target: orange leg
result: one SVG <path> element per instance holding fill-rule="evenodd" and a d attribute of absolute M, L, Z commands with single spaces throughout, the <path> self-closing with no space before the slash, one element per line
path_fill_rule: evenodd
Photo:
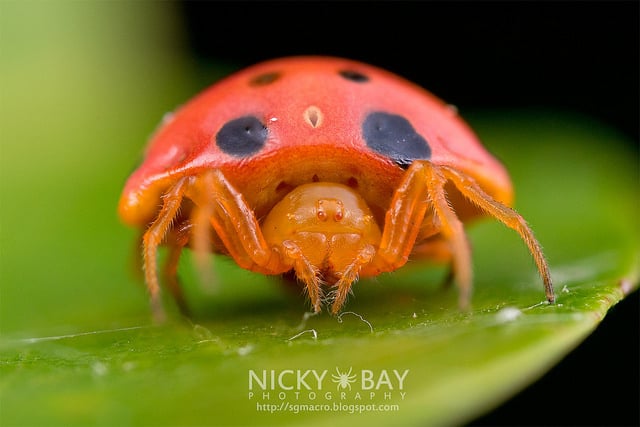
<path fill-rule="evenodd" d="M 523 218 L 513 210 L 495 200 L 481 189 L 473 179 L 450 167 L 434 165 L 427 161 L 414 161 L 407 171 L 402 183 L 392 199 L 392 203 L 385 219 L 385 226 L 378 252 L 367 269 L 371 271 L 391 271 L 404 265 L 413 248 L 418 231 L 427 236 L 436 231 L 446 239 L 450 247 L 453 273 L 460 290 L 460 307 L 465 308 L 469 302 L 472 280 L 471 253 L 462 223 L 457 217 L 446 197 L 445 184 L 450 181 L 467 198 L 488 214 L 496 218 L 520 234 L 533 256 L 544 283 L 547 300 L 553 302 L 555 297 L 547 264 L 539 244 Z M 434 215 L 431 226 L 423 224 L 427 207 L 431 205 Z"/>
<path fill-rule="evenodd" d="M 266 243 L 257 220 L 252 209 L 248 206 L 242 195 L 229 183 L 221 172 L 217 170 L 210 170 L 197 177 L 187 190 L 186 194 L 196 205 L 195 209 L 205 209 L 207 213 L 211 212 L 210 223 L 228 251 L 240 267 L 265 274 L 278 274 L 288 271 L 291 267 L 283 263 L 279 254 Z M 196 241 L 202 237 L 194 236 Z M 199 234 L 204 232 L 198 229 Z"/>
<path fill-rule="evenodd" d="M 356 256 L 353 262 L 349 264 L 343 272 L 337 284 L 335 285 L 336 289 L 331 310 L 332 314 L 337 314 L 344 303 L 347 297 L 352 285 L 358 278 L 358 276 L 362 267 L 370 263 L 376 253 L 375 248 L 371 245 L 365 245 Z"/>
<path fill-rule="evenodd" d="M 518 233 L 526 244 L 535 261 L 544 285 L 547 300 L 552 304 L 555 300 L 555 296 L 548 266 L 539 244 L 525 220 L 516 212 L 512 209 L 497 202 L 482 190 L 471 178 L 448 166 L 442 166 L 441 169 L 445 176 L 452 181 L 458 190 L 466 197 L 487 213 Z"/>
<path fill-rule="evenodd" d="M 179 263 L 179 261 L 184 245 L 169 245 L 169 253 L 164 265 L 163 277 L 172 296 L 182 314 L 188 316 L 189 312 L 188 306 L 185 301 L 181 286 L 177 274 Z"/>
<path fill-rule="evenodd" d="M 143 239 L 143 248 L 145 279 L 150 296 L 154 316 L 159 322 L 165 318 L 160 298 L 160 290 L 157 272 L 157 250 L 169 231 L 181 205 L 188 182 L 188 178 L 185 177 L 178 180 L 163 197 L 163 205 L 157 217 L 144 234 Z"/>
<path fill-rule="evenodd" d="M 190 312 L 182 291 L 182 289 L 178 275 L 179 260 L 183 249 L 189 242 L 192 225 L 188 220 L 170 229 L 166 238 L 166 244 L 169 249 L 168 255 L 163 267 L 163 278 L 175 302 L 183 315 L 189 316 Z"/>
<path fill-rule="evenodd" d="M 428 186 L 429 198 L 436 214 L 436 218 L 440 219 L 442 236 L 450 242 L 452 254 L 452 270 L 460 291 L 459 300 L 459 306 L 464 309 L 468 307 L 470 299 L 472 284 L 472 268 L 470 247 L 462 223 L 457 217 L 445 196 L 445 192 L 444 187 L 446 183 L 446 179 L 440 172 L 439 168 L 427 162 L 423 162 L 425 177 L 429 183 Z"/>
<path fill-rule="evenodd" d="M 305 256 L 300 247 L 290 240 L 285 240 L 282 244 L 283 255 L 288 259 L 296 274 L 296 277 L 305 284 L 307 292 L 315 313 L 320 313 L 324 295 L 323 296 L 322 286 L 324 283 L 321 278 L 318 268 L 311 263 Z"/>
<path fill-rule="evenodd" d="M 156 268 L 158 247 L 170 233 L 171 237 L 169 257 L 164 271 L 171 291 L 181 309 L 185 309 L 177 277 L 177 270 L 179 258 L 182 249 L 189 241 L 193 244 L 197 260 L 204 257 L 210 249 L 210 227 L 212 227 L 228 253 L 240 267 L 265 274 L 281 274 L 295 268 L 297 275 L 307 286 L 312 303 L 316 311 L 320 310 L 322 297 L 321 282 L 317 269 L 292 242 L 286 241 L 276 248 L 266 243 L 257 220 L 252 210 L 246 203 L 242 195 L 235 190 L 220 171 L 210 170 L 196 177 L 186 177 L 179 180 L 164 196 L 164 203 L 156 219 L 150 226 L 143 236 L 145 277 L 151 297 L 154 314 L 159 321 L 164 315 L 160 301 L 160 291 Z M 184 233 L 171 229 L 184 198 L 190 199 L 194 204 L 188 230 Z"/>
<path fill-rule="evenodd" d="M 196 204 L 196 211 L 203 209 L 202 213 L 194 212 L 194 218 L 209 217 L 211 225 L 229 253 L 240 267 L 265 274 L 282 274 L 294 268 L 297 276 L 306 286 L 311 303 L 315 311 L 320 311 L 323 296 L 321 287 L 323 283 L 319 275 L 318 268 L 309 261 L 301 249 L 294 242 L 286 240 L 276 247 L 270 246 L 265 240 L 258 222 L 252 210 L 246 203 L 243 196 L 229 183 L 220 171 L 210 170 L 197 177 L 187 192 L 187 196 Z M 193 230 L 197 235 L 205 232 L 204 228 Z M 194 235 L 194 242 L 202 238 Z"/>
<path fill-rule="evenodd" d="M 407 171 L 400 186 L 394 195 L 390 208 L 386 215 L 384 228 L 379 249 L 370 266 L 379 271 L 392 271 L 404 265 L 414 249 L 415 242 L 419 232 L 423 235 L 433 235 L 437 233 L 441 233 L 450 247 L 453 262 L 457 267 L 456 275 L 459 281 L 464 281 L 464 286 L 471 281 L 469 249 L 461 222 L 457 218 L 446 198 L 444 187 L 446 180 L 436 166 L 426 161 L 414 161 Z M 430 206 L 434 214 L 431 224 L 426 227 L 423 223 L 427 210 Z"/>
<path fill-rule="evenodd" d="M 392 271 L 404 265 L 413 249 L 419 232 L 426 234 L 423 223 L 427 209 L 430 206 L 434 214 L 431 227 L 426 227 L 434 233 L 439 232 L 447 240 L 451 252 L 453 272 L 460 291 L 459 302 L 461 308 L 467 308 L 469 301 L 472 282 L 471 256 L 470 249 L 462 223 L 457 217 L 446 198 L 444 187 L 447 181 L 439 167 L 427 161 L 414 161 L 407 171 L 403 180 L 392 200 L 391 206 L 386 216 L 380 247 L 369 268 L 376 268 L 380 271 Z"/>
<path fill-rule="evenodd" d="M 393 271 L 406 263 L 415 243 L 416 238 L 421 229 L 428 206 L 427 202 L 428 194 L 427 183 L 422 176 L 421 167 L 418 167 L 418 163 L 414 162 L 406 172 L 400 185 L 394 194 L 389 209 L 386 214 L 384 227 L 378 252 L 374 258 L 370 267 L 376 268 L 381 272 Z"/>

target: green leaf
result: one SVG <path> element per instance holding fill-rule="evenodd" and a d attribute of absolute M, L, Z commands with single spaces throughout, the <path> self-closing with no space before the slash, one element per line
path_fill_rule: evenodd
<path fill-rule="evenodd" d="M 548 370 L 595 329 L 610 307 L 638 286 L 637 154 L 623 136 L 587 118 L 543 111 L 489 112 L 467 115 L 484 142 L 510 169 L 517 192 L 516 208 L 526 217 L 545 248 L 557 287 L 557 304 L 548 306 L 531 257 L 515 233 L 490 220 L 477 223 L 469 231 L 474 249 L 475 285 L 472 310 L 460 313 L 455 289 L 440 287 L 446 272 L 440 267 L 412 265 L 393 273 L 358 283 L 342 317 L 304 316 L 308 305 L 298 293 L 281 287 L 278 280 L 239 270 L 228 260 L 215 258 L 216 289 L 200 285 L 187 253 L 180 266 L 195 315 L 189 322 L 176 317 L 164 326 L 152 326 L 145 292 L 129 271 L 135 232 L 119 224 L 115 211 L 120 189 L 156 119 L 196 91 L 188 82 L 194 79 L 176 50 L 158 54 L 157 42 L 174 28 L 161 7 L 151 11 L 137 3 L 40 3 L 33 7 L 2 3 L 2 120 L 0 280 L 0 424 L 5 425 L 318 425 L 461 424 L 497 406 Z M 141 22 L 156 23 L 142 32 Z"/>

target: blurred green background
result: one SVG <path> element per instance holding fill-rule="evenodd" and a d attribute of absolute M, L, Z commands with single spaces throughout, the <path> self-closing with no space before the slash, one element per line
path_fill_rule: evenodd
<path fill-rule="evenodd" d="M 443 271 L 414 269 L 358 287 L 350 308 L 366 314 L 384 338 L 368 339 L 366 326 L 352 317 L 344 326 L 325 316 L 310 324 L 328 338 L 323 348 L 302 344 L 291 350 L 281 344 L 294 334 L 305 307 L 302 299 L 282 292 L 274 281 L 235 269 L 223 260 L 216 260 L 217 267 L 228 272 L 229 284 L 213 296 L 198 288 L 187 258 L 182 266 L 199 327 L 186 327 L 179 322 L 157 330 L 150 325 L 147 296 L 132 270 L 135 231 L 122 226 L 115 213 L 124 180 L 139 161 L 144 144 L 162 115 L 240 64 L 229 59 L 201 64 L 191 55 L 179 4 L 166 2 L 4 2 L 0 3 L 0 318 L 1 347 L 0 422 L 4 425 L 101 425 L 204 424 L 201 414 L 218 414 L 211 424 L 296 423 L 302 418 L 239 416 L 246 408 L 245 387 L 234 374 L 265 363 L 273 370 L 287 365 L 287 357 L 302 367 L 326 355 L 328 363 L 355 360 L 353 355 L 378 351 L 389 359 L 370 359 L 373 366 L 395 368 L 397 362 L 418 363 L 423 345 L 410 337 L 438 339 L 427 348 L 438 354 L 439 334 L 458 333 L 477 345 L 470 331 L 487 331 L 483 314 L 541 299 L 541 291 L 528 255 L 514 235 L 491 222 L 479 224 L 472 232 L 477 273 L 476 317 L 469 320 L 455 310 L 455 294 L 439 294 L 435 285 Z M 614 279 L 625 278 L 637 286 L 638 246 L 638 163 L 636 142 L 621 132 L 582 115 L 543 109 L 511 111 L 478 108 L 465 113 L 489 148 L 510 168 L 518 192 L 517 207 L 532 224 L 549 257 L 561 298 L 567 296 L 560 325 L 577 312 L 601 316 L 621 297 Z M 466 414 L 447 415 L 447 408 L 427 419 L 449 423 L 467 422 L 499 404 L 539 376 L 583 338 L 599 319 L 569 324 L 565 346 L 548 341 L 552 330 L 509 336 L 513 341 L 540 340 L 556 353 L 513 384 L 498 389 L 493 399 L 470 404 Z M 435 398 L 428 389 L 415 387 L 413 412 L 408 408 L 399 419 L 414 423 L 420 420 L 414 409 Z M 426 329 L 410 333 L 410 313 L 418 313 Z M 388 354 L 390 342 L 404 350 L 406 361 Z M 177 406 L 166 416 L 157 412 L 156 401 L 164 408 L 173 400 Z M 496 349 L 477 349 L 475 355 L 493 359 Z M 619 332 L 618 340 L 637 340 L 632 330 Z M 322 424 L 326 419 L 307 415 L 305 422 Z M 211 394 L 209 399 L 196 400 L 188 394 Z M 338 419 L 371 423 L 369 417 Z M 163 374 L 178 383 L 157 383 Z M 146 391 L 156 400 L 142 398 L 127 406 Z M 256 359 L 238 358 L 245 352 L 254 352 Z M 205 349 L 197 343 L 208 340 L 216 344 Z M 331 339 L 343 346 L 329 351 Z M 486 338 L 504 344 L 493 332 Z M 218 386 L 224 381 L 236 394 Z M 428 380 L 432 372 L 414 375 Z M 71 335 L 74 339 L 43 339 Z"/>
<path fill-rule="evenodd" d="M 127 260 L 133 234 L 119 224 L 115 209 L 122 185 L 140 157 L 143 144 L 164 112 L 181 101 L 188 92 L 188 68 L 180 56 L 169 6 L 100 2 L 2 2 L 2 179 L 2 331 L 27 331 L 35 328 L 55 329 L 70 323 L 99 321 L 116 314 L 114 321 L 123 315 L 136 312 L 135 308 L 145 297 L 136 287 L 115 285 L 131 281 L 126 269 L 114 267 L 109 260 Z M 65 303 L 72 294 L 73 304 Z"/>

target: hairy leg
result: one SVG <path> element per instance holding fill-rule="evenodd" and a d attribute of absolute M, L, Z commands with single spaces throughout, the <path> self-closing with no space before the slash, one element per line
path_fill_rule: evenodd
<path fill-rule="evenodd" d="M 550 302 L 556 301 L 548 265 L 545 258 L 539 243 L 533 234 L 523 217 L 512 209 L 496 201 L 479 187 L 476 182 L 467 176 L 452 168 L 447 166 L 442 166 L 441 168 L 444 175 L 453 182 L 456 187 L 462 194 L 488 214 L 502 222 L 508 227 L 516 231 L 524 241 L 533 257 L 543 281 L 547 300 Z"/>
<path fill-rule="evenodd" d="M 386 216 L 380 247 L 366 271 L 392 271 L 404 265 L 414 248 L 418 234 L 434 235 L 440 233 L 447 243 L 447 253 L 442 256 L 450 256 L 456 281 L 460 290 L 460 307 L 466 308 L 469 302 L 472 280 L 470 248 L 462 224 L 448 202 L 444 188 L 447 180 L 438 167 L 427 161 L 414 161 L 407 171 L 393 198 Z M 430 217 L 431 224 L 423 225 L 428 208 L 434 213 Z"/>
<path fill-rule="evenodd" d="M 267 244 L 253 211 L 247 204 L 242 195 L 229 183 L 221 172 L 217 170 L 209 170 L 195 178 L 193 185 L 189 186 L 186 194 L 196 205 L 194 209 L 204 209 L 206 214 L 210 213 L 209 220 L 216 233 L 229 253 L 240 267 L 265 274 L 281 274 L 292 267 L 283 263 L 278 252 Z M 201 216 L 197 212 L 194 216 Z"/>
<path fill-rule="evenodd" d="M 336 315 L 344 304 L 352 285 L 358 278 L 359 273 L 362 267 L 370 263 L 375 254 L 375 249 L 372 245 L 367 245 L 363 248 L 362 248 L 355 258 L 342 273 L 342 275 L 336 286 L 334 298 L 331 309 L 332 314 Z"/>
<path fill-rule="evenodd" d="M 160 290 L 157 272 L 157 251 L 158 247 L 163 241 L 171 227 L 174 220 L 178 213 L 187 187 L 188 178 L 180 178 L 163 196 L 163 205 L 157 217 L 149 227 L 143 236 L 143 252 L 145 276 L 145 281 L 150 294 L 153 313 L 155 318 L 160 321 L 165 317 L 160 298 Z"/>

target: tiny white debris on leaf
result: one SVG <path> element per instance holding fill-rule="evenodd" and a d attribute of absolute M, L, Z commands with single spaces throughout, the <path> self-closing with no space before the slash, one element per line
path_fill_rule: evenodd
<path fill-rule="evenodd" d="M 310 330 L 305 330 L 289 338 L 288 341 L 292 341 L 292 340 L 296 339 L 306 333 L 311 333 L 314 340 L 317 340 L 317 335 L 318 337 L 317 331 L 314 329 L 308 329 Z"/>
<path fill-rule="evenodd" d="M 244 346 L 237 349 L 237 354 L 240 356 L 245 356 L 251 352 L 253 350 L 254 346 L 252 344 L 248 344 Z"/>
<path fill-rule="evenodd" d="M 337 316 L 337 319 L 339 323 L 343 323 L 342 317 L 346 314 L 351 314 L 359 318 L 360 320 L 368 325 L 371 333 L 375 332 L 374 331 L 373 327 L 370 322 L 363 318 L 361 315 L 351 311 L 347 311 L 349 312 L 345 312 L 339 313 L 341 314 Z"/>
<path fill-rule="evenodd" d="M 418 317 L 416 313 L 415 312 L 412 314 L 412 318 L 416 319 Z"/>
<path fill-rule="evenodd" d="M 131 327 L 127 327 L 108 330 L 101 330 L 77 333 L 64 335 L 55 336 L 35 337 L 18 340 L 23 343 L 30 344 L 47 341 L 53 341 L 65 339 L 71 339 L 80 337 L 100 334 L 113 333 L 149 328 L 149 326 L 135 326 Z"/>
<path fill-rule="evenodd" d="M 546 300 L 543 300 L 543 301 L 528 307 L 523 310 L 530 310 L 544 305 L 548 305 L 553 304 Z M 557 306 L 562 306 L 559 304 L 554 304 Z"/>
<path fill-rule="evenodd" d="M 522 315 L 522 311 L 520 309 L 513 307 L 506 307 L 497 312 L 496 316 L 499 323 L 505 323 L 510 322 L 515 320 Z"/>
<path fill-rule="evenodd" d="M 565 285 L 564 285 L 561 291 L 564 293 L 568 293 L 570 292 L 568 287 Z"/>
<path fill-rule="evenodd" d="M 193 333 L 198 341 L 197 340 L 197 344 L 207 343 L 214 342 L 218 342 L 219 338 L 214 336 L 210 330 L 203 326 L 194 323 L 193 328 Z"/>

